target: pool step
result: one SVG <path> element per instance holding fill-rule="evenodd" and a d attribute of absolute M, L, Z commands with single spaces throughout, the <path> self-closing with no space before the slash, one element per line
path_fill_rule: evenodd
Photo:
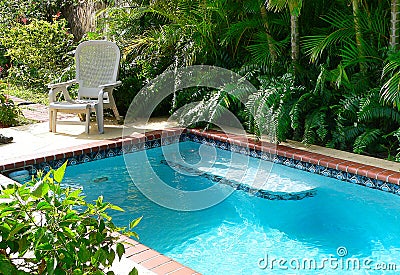
<path fill-rule="evenodd" d="M 270 200 L 300 200 L 308 197 L 312 197 L 316 195 L 316 188 L 306 186 L 306 190 L 300 191 L 291 192 L 287 192 L 267 190 L 264 188 L 255 188 L 244 183 L 242 183 L 232 179 L 228 179 L 221 176 L 206 172 L 196 168 L 186 166 L 179 163 L 174 162 L 163 159 L 159 162 L 162 164 L 167 165 L 179 171 L 188 173 L 189 175 L 196 176 L 200 176 L 208 179 L 216 183 L 228 185 L 232 187 L 237 190 L 241 190 L 254 196 Z"/>

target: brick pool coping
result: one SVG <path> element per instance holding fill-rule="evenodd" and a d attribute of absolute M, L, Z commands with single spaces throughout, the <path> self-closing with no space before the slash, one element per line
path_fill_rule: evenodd
<path fill-rule="evenodd" d="M 282 145 L 276 145 L 268 142 L 255 140 L 241 135 L 224 133 L 214 130 L 203 131 L 198 129 L 170 128 L 170 129 L 150 131 L 145 133 L 134 133 L 123 138 L 117 138 L 93 142 L 76 146 L 19 157 L 11 158 L 4 161 L 0 160 L 0 173 L 3 173 L 46 162 L 60 160 L 111 149 L 116 149 L 124 146 L 136 144 L 154 140 L 178 136 L 182 133 L 190 133 L 198 136 L 247 148 L 251 150 L 255 150 L 303 162 L 349 173 L 394 184 L 400 186 L 400 172 L 351 161 L 341 159 L 299 149 L 297 149 Z"/>
<path fill-rule="evenodd" d="M 144 133 L 134 133 L 128 136 L 93 142 L 91 143 L 45 152 L 0 161 L 0 184 L 9 182 L 8 178 L 2 175 L 12 171 L 28 167 L 38 166 L 42 163 L 54 163 L 62 160 L 80 157 L 86 155 L 94 156 L 97 152 L 105 152 L 115 150 L 119 150 L 120 154 L 125 153 L 124 148 L 130 148 L 135 145 L 142 144 L 142 149 L 146 149 L 146 142 L 155 142 L 160 139 L 161 143 L 158 146 L 175 142 L 182 133 L 199 137 L 205 141 L 210 140 L 230 144 L 233 152 L 233 146 L 256 152 L 270 154 L 270 156 L 277 156 L 287 160 L 292 160 L 292 166 L 289 162 L 288 166 L 297 167 L 294 161 L 307 164 L 334 170 L 391 184 L 396 187 L 396 192 L 392 191 L 392 193 L 400 194 L 400 172 L 333 157 L 328 156 L 321 154 L 293 148 L 282 145 L 278 145 L 263 141 L 255 140 L 242 135 L 224 133 L 214 130 L 209 130 L 205 131 L 197 129 L 173 128 L 151 131 Z M 127 258 L 157 274 L 200 274 L 195 271 L 133 240 L 123 236 L 121 240 L 128 245 L 125 255 Z M 164 140 L 169 142 L 164 144 Z"/>

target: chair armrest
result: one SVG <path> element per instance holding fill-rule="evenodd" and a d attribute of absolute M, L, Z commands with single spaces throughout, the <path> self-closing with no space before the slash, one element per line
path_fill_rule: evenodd
<path fill-rule="evenodd" d="M 64 82 L 52 84 L 49 84 L 47 85 L 50 89 L 62 87 L 67 87 L 73 84 L 77 83 L 76 79 L 72 79 L 74 80 L 71 80 Z"/>
<path fill-rule="evenodd" d="M 67 89 L 68 87 L 69 86 L 75 83 L 77 83 L 76 79 L 74 79 L 65 82 L 53 84 L 48 84 L 48 86 L 50 90 L 48 94 L 49 96 L 49 102 L 55 102 L 57 93 L 62 92 L 64 96 L 65 100 L 70 101 L 71 99 Z"/>
<path fill-rule="evenodd" d="M 121 81 L 117 81 L 117 82 L 105 84 L 99 86 L 99 88 L 106 89 L 108 89 L 120 86 L 122 83 Z"/>

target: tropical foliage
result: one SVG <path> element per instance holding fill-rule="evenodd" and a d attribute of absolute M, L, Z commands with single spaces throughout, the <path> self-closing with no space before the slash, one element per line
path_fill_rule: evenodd
<path fill-rule="evenodd" d="M 246 107 L 236 98 L 227 95 L 223 90 L 193 89 L 176 93 L 161 104 L 157 114 L 165 114 L 173 111 L 189 102 L 197 101 L 201 105 L 197 110 L 209 110 L 217 102 L 230 109 L 249 130 L 259 134 L 276 132 L 276 140 L 296 139 L 309 144 L 318 144 L 361 153 L 377 155 L 392 158 L 396 155 L 399 144 L 397 131 L 400 125 L 397 118 L 400 107 L 400 94 L 399 16 L 400 4 L 398 0 L 367 1 L 353 0 L 318 1 L 302 0 L 157 0 L 151 1 L 128 0 L 124 1 L 109 1 L 107 8 L 99 13 L 97 33 L 88 36 L 115 40 L 123 51 L 120 78 L 124 83 L 116 93 L 118 107 L 125 112 L 134 96 L 146 83 L 166 70 L 197 64 L 215 65 L 235 71 L 245 77 L 259 89 L 249 97 Z M 46 9 L 54 12 L 63 5 L 68 5 L 68 1 L 59 1 Z M 43 20 L 46 16 L 39 15 L 35 18 Z M 3 45 L 3 52 L 9 48 Z"/>

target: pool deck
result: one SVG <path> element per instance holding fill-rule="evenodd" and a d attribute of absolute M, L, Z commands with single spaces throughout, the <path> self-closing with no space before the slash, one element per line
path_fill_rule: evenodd
<path fill-rule="evenodd" d="M 168 129 L 165 133 L 160 130 L 176 126 L 165 118 L 155 119 L 145 124 L 136 124 L 129 135 L 122 138 L 123 125 L 119 125 L 113 121 L 106 121 L 105 134 L 99 135 L 94 126 L 89 135 L 84 132 L 84 124 L 74 117 L 68 117 L 58 123 L 57 128 L 57 133 L 48 132 L 48 123 L 46 122 L 16 127 L 0 129 L 0 134 L 14 137 L 14 141 L 9 144 L 0 145 L 0 184 L 6 184 L 10 180 L 1 173 L 52 159 L 63 158 L 105 148 L 114 148 L 121 145 L 127 139 L 133 142 L 142 142 L 156 138 L 165 137 L 169 135 Z M 352 173 L 382 180 L 400 185 L 400 163 L 364 156 L 316 146 L 307 147 L 299 143 L 290 141 L 276 146 L 264 141 L 259 141 L 236 134 L 229 134 L 213 131 L 189 130 L 197 135 L 248 147 L 254 149 L 319 165 Z M 126 274 L 134 265 L 138 268 L 140 274 L 200 274 L 195 271 L 178 263 L 167 257 L 131 239 L 123 239 L 127 248 L 124 259 L 113 267 L 117 274 Z M 177 128 L 170 133 L 176 134 L 184 129 Z"/>

